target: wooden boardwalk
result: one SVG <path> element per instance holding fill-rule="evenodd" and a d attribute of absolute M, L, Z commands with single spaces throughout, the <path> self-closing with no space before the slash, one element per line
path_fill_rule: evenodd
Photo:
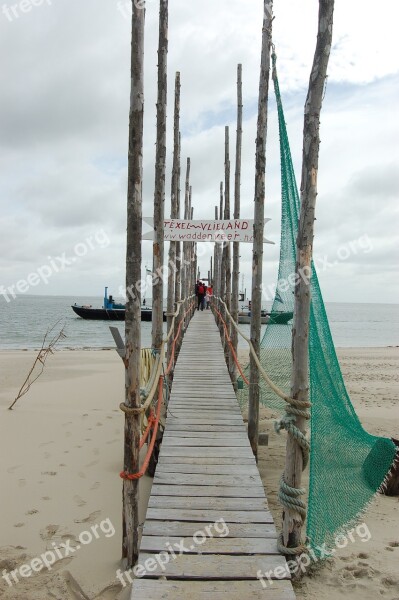
<path fill-rule="evenodd" d="M 195 313 L 187 330 L 176 367 L 172 392 L 168 409 L 167 423 L 144 526 L 139 559 L 139 564 L 148 567 L 143 577 L 134 581 L 131 600 L 199 600 L 203 598 L 238 600 L 255 599 L 294 600 L 295 596 L 290 582 L 285 559 L 278 553 L 276 542 L 277 535 L 256 464 L 248 440 L 246 430 L 225 363 L 219 332 L 210 311 Z M 271 582 L 265 578 L 266 589 L 262 585 L 256 574 L 272 571 L 279 567 Z M 159 561 L 150 559 L 162 553 Z"/>

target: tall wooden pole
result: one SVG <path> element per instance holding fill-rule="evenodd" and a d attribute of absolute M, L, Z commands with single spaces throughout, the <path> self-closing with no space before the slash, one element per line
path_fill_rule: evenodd
<path fill-rule="evenodd" d="M 214 295 L 218 296 L 218 250 L 219 246 L 216 242 L 214 245 L 214 269 L 212 285 L 213 285 L 213 291 Z M 215 206 L 215 221 L 219 220 L 218 219 L 218 208 L 219 207 Z"/>
<path fill-rule="evenodd" d="M 226 265 L 225 246 L 225 242 L 222 242 L 220 249 L 220 280 L 219 295 L 222 300 L 226 303 L 226 298 L 225 294 L 226 290 Z M 220 182 L 220 220 L 223 220 L 223 207 L 224 201 L 223 182 Z M 221 338 L 223 347 L 224 347 L 225 339 L 224 330 L 222 322 L 220 320 L 219 324 L 219 328 L 221 333 Z M 225 312 L 223 307 L 220 307 L 220 313 L 224 316 Z"/>
<path fill-rule="evenodd" d="M 175 92 L 174 115 L 174 140 L 173 161 L 171 185 L 171 219 L 178 219 L 178 182 L 179 170 L 178 166 L 179 154 L 179 128 L 180 106 L 180 73 L 176 71 L 175 80 Z M 176 242 L 171 240 L 169 248 L 168 275 L 168 291 L 167 310 L 168 314 L 167 325 L 168 332 L 172 323 L 172 318 L 171 314 L 175 312 L 176 303 L 175 292 L 176 287 L 175 282 L 176 276 L 175 272 L 177 268 L 176 261 Z M 168 364 L 171 356 L 174 336 L 171 336 L 168 343 Z"/>
<path fill-rule="evenodd" d="M 264 0 L 264 9 L 262 39 L 261 68 L 260 75 L 256 149 L 255 197 L 253 254 L 252 269 L 251 319 L 250 339 L 258 357 L 260 353 L 262 269 L 263 251 L 264 209 L 265 191 L 266 143 L 268 108 L 268 100 L 270 65 L 270 54 L 272 39 L 272 0 Z M 257 459 L 258 447 L 259 407 L 259 370 L 251 353 L 250 360 L 250 379 L 248 421 L 248 435 L 254 455 Z"/>
<path fill-rule="evenodd" d="M 225 198 L 224 219 L 226 220 L 230 219 L 230 164 L 229 141 L 229 128 L 227 125 L 225 128 Z M 231 246 L 230 242 L 225 242 L 225 246 L 224 250 L 225 256 L 226 283 L 225 292 L 225 302 L 228 310 L 230 313 L 231 305 Z M 231 351 L 226 336 L 225 343 L 225 352 L 227 359 L 228 369 L 231 376 L 232 363 L 233 361 Z M 230 323 L 229 319 L 226 319 L 227 328 L 230 335 Z"/>
<path fill-rule="evenodd" d="M 241 175 L 241 158 L 242 136 L 242 65 L 238 63 L 237 70 L 237 121 L 236 144 L 235 182 L 234 197 L 234 219 L 240 219 L 240 197 Z M 232 290 L 231 313 L 234 321 L 238 323 L 239 297 L 239 273 L 240 267 L 239 254 L 240 242 L 233 242 L 233 263 L 232 286 Z M 231 337 L 233 348 L 237 355 L 238 337 L 236 329 L 232 326 L 231 331 Z M 235 363 L 232 361 L 232 378 L 235 385 L 236 375 Z"/>
<path fill-rule="evenodd" d="M 176 266 L 175 289 L 175 299 L 176 307 L 181 298 L 181 260 L 182 256 L 181 249 L 181 242 L 178 241 L 175 243 L 176 247 Z M 180 195 L 181 191 L 180 187 L 181 167 L 181 134 L 179 130 L 178 141 L 177 176 L 177 199 L 176 214 L 178 219 L 180 219 Z M 175 322 L 175 337 L 179 328 L 182 317 L 182 308 Z M 177 354 L 180 348 L 180 335 L 176 345 L 176 354 L 175 358 L 177 358 Z"/>
<path fill-rule="evenodd" d="M 143 161 L 144 74 L 144 34 L 145 10 L 136 7 L 133 2 L 131 62 L 131 85 L 129 129 L 127 216 L 126 290 L 136 290 L 136 282 L 141 280 L 142 197 Z M 125 329 L 125 405 L 129 408 L 137 409 L 141 406 L 140 393 L 141 318 L 141 293 L 138 285 L 136 292 L 127 294 Z M 123 524 L 122 557 L 128 569 L 133 567 L 138 557 L 139 524 L 138 513 L 138 480 L 123 479 Z M 139 470 L 140 413 L 125 413 L 124 438 L 124 472 L 135 473 Z"/>
<path fill-rule="evenodd" d="M 320 116 L 332 39 L 334 0 L 319 0 L 318 36 L 304 113 L 303 148 L 301 190 L 301 205 L 297 243 L 296 274 L 294 321 L 292 336 L 292 347 L 293 367 L 291 383 L 291 397 L 303 402 L 309 402 L 309 326 L 311 295 L 310 286 L 311 264 L 313 248 L 314 227 L 320 140 L 319 136 Z M 288 434 L 284 479 L 289 486 L 300 489 L 303 466 L 303 455 L 300 447 L 292 436 Z M 283 541 L 285 546 L 296 547 L 301 546 L 301 533 L 303 521 L 300 515 L 292 509 L 285 509 L 283 517 Z M 296 416 L 295 426 L 304 434 L 306 430 L 306 420 L 302 417 Z"/>
<path fill-rule="evenodd" d="M 182 297 L 185 298 L 187 297 L 187 283 L 189 279 L 189 242 L 183 242 L 183 258 L 182 281 Z M 189 210 L 190 188 L 190 171 L 191 165 L 190 158 L 187 158 L 186 168 L 185 189 L 184 219 L 187 220 L 189 219 Z M 187 301 L 185 305 L 185 310 L 187 310 Z"/>
<path fill-rule="evenodd" d="M 154 210 L 154 232 L 153 255 L 153 272 L 156 276 L 153 283 L 152 320 L 152 348 L 160 349 L 163 337 L 163 279 L 162 275 L 164 258 L 164 215 L 165 193 L 166 151 L 166 118 L 167 96 L 167 63 L 168 41 L 168 0 L 160 0 L 159 27 L 158 66 L 157 126 L 155 173 Z"/>

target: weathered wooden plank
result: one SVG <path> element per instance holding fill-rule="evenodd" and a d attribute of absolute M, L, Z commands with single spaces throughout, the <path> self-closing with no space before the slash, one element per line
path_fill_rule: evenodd
<path fill-rule="evenodd" d="M 277 539 L 269 538 L 229 538 L 225 535 L 227 532 L 223 525 L 219 523 L 215 525 L 219 528 L 211 532 L 214 537 L 204 537 L 207 533 L 204 531 L 194 537 L 189 537 L 147 536 L 142 537 L 140 548 L 140 552 L 157 553 L 162 552 L 172 547 L 176 553 L 193 554 L 221 554 L 244 555 L 267 554 L 279 554 L 277 547 Z M 219 532 L 224 537 L 219 537 Z"/>
<path fill-rule="evenodd" d="M 200 425 L 219 426 L 233 426 L 235 427 L 243 425 L 243 421 L 235 418 L 234 419 L 226 418 L 224 419 L 217 417 L 205 419 L 206 418 L 200 417 L 174 416 L 173 411 L 169 410 L 167 417 L 167 426 L 174 424 L 175 425 Z"/>
<path fill-rule="evenodd" d="M 174 521 L 161 521 L 148 519 L 145 523 L 143 530 L 143 535 L 153 535 L 177 537 L 183 537 L 192 536 L 199 531 L 199 527 L 198 522 Z M 277 538 L 277 532 L 274 523 L 265 524 L 241 523 L 227 523 L 228 527 L 228 533 L 227 537 L 233 538 L 237 537 L 264 538 Z M 201 525 L 202 530 L 207 526 Z M 212 521 L 207 524 L 213 526 Z"/>
<path fill-rule="evenodd" d="M 242 510 L 249 508 L 252 510 L 268 510 L 268 504 L 266 498 L 252 498 L 244 497 L 224 498 L 204 496 L 163 496 L 151 495 L 148 506 L 152 508 L 181 508 L 188 509 L 193 508 L 200 509 L 223 510 Z"/>
<path fill-rule="evenodd" d="M 193 485 L 177 486 L 170 484 L 160 484 L 154 483 L 151 490 L 151 495 L 170 496 L 180 496 L 184 495 L 189 496 L 201 496 L 224 497 L 242 497 L 242 487 L 234 486 L 211 486 Z M 249 498 L 261 498 L 265 497 L 264 488 L 260 484 L 259 486 L 253 485 L 247 491 L 246 496 Z"/>
<path fill-rule="evenodd" d="M 247 448 L 249 444 L 247 437 L 234 437 L 230 439 L 226 439 L 224 436 L 216 438 L 214 437 L 209 438 L 185 437 L 166 435 L 162 443 L 163 447 L 171 446 L 180 447 L 229 447 L 233 448 L 242 447 Z"/>
<path fill-rule="evenodd" d="M 210 436 L 217 432 L 222 432 L 235 434 L 244 432 L 247 436 L 246 431 L 243 427 L 242 423 L 238 423 L 235 425 L 226 425 L 222 424 L 218 425 L 205 425 L 187 424 L 183 425 L 173 424 L 170 422 L 168 422 L 167 432 L 185 432 L 191 434 L 195 434 L 199 433 Z"/>
<path fill-rule="evenodd" d="M 232 463 L 231 457 L 192 457 L 184 456 L 172 457 L 161 454 L 158 465 L 166 463 L 176 465 L 183 465 L 187 464 L 194 465 L 223 465 L 221 466 L 232 465 L 250 466 L 257 465 L 253 456 L 241 456 Z"/>
<path fill-rule="evenodd" d="M 226 522 L 239 523 L 272 523 L 273 520 L 270 512 L 263 510 L 257 511 L 253 510 L 230 511 L 206 510 L 198 509 L 148 508 L 146 518 L 156 520 L 185 521 L 200 522 L 204 523 L 214 522 L 222 517 Z"/>
<path fill-rule="evenodd" d="M 164 434 L 164 438 L 169 437 L 190 438 L 194 437 L 197 439 L 217 439 L 232 440 L 241 438 L 244 439 L 248 439 L 245 429 L 241 426 L 232 431 L 198 431 L 191 429 L 181 430 L 176 427 L 167 428 Z"/>
<path fill-rule="evenodd" d="M 258 476 L 257 466 L 253 465 L 237 465 L 237 466 L 229 464 L 225 465 L 189 464 L 176 464 L 173 462 L 167 462 L 163 461 L 157 466 L 160 466 L 160 472 L 165 473 L 200 473 L 204 475 L 210 474 L 231 475 L 243 474 L 246 475 Z"/>
<path fill-rule="evenodd" d="M 258 571 L 269 571 L 273 574 L 276 568 L 281 567 L 282 579 L 290 579 L 285 559 L 279 555 L 232 556 L 228 555 L 187 555 L 183 554 L 173 559 L 171 555 L 169 562 L 161 567 L 155 560 L 151 561 L 151 572 L 148 568 L 144 577 L 157 577 L 193 579 L 222 579 L 226 580 L 245 579 L 256 580 Z M 144 552 L 139 555 L 139 562 L 142 566 L 150 558 L 154 557 L 150 554 Z"/>
<path fill-rule="evenodd" d="M 213 600 L 259 600 L 295 600 L 295 595 L 290 581 L 282 580 L 276 580 L 271 583 L 265 580 L 266 588 L 263 587 L 260 581 L 198 581 L 137 579 L 134 583 L 131 600 L 202 600 L 206 599 Z"/>
<path fill-rule="evenodd" d="M 191 473 L 174 473 L 172 478 L 169 472 L 165 473 L 161 471 L 155 473 L 154 484 L 160 484 L 165 483 L 171 485 L 203 485 L 204 487 L 213 486 L 237 486 L 241 487 L 262 486 L 261 480 L 259 474 L 253 475 L 248 475 L 240 474 L 236 475 L 208 474 L 205 478 L 203 474 Z"/>
<path fill-rule="evenodd" d="M 219 410 L 210 411 L 208 410 L 199 410 L 201 409 L 194 410 L 190 408 L 185 409 L 179 408 L 174 409 L 172 405 L 169 408 L 173 414 L 174 418 L 180 418 L 205 419 L 210 421 L 221 422 L 225 422 L 226 417 L 230 421 L 234 421 L 238 422 L 243 423 L 242 415 L 233 413 L 226 415 L 225 411 Z"/>
<path fill-rule="evenodd" d="M 231 457 L 232 461 L 233 462 L 241 457 L 245 452 L 249 452 L 245 448 L 235 447 L 236 448 L 229 447 L 225 448 L 221 447 L 212 447 L 208 448 L 204 447 L 187 447 L 185 448 L 165 445 L 162 449 L 163 456 L 178 456 L 182 455 L 194 457 Z"/>

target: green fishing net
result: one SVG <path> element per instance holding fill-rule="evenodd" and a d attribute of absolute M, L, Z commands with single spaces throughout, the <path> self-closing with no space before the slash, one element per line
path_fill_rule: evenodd
<path fill-rule="evenodd" d="M 391 440 L 370 435 L 363 428 L 352 405 L 344 383 L 334 346 L 315 268 L 312 263 L 309 347 L 310 397 L 312 403 L 310 429 L 311 452 L 310 457 L 310 477 L 307 522 L 307 536 L 309 543 L 316 555 L 324 554 L 319 547 L 334 548 L 336 536 L 344 533 L 347 528 L 356 522 L 375 493 L 379 490 L 395 458 L 396 448 Z M 274 82 L 279 124 L 281 172 L 282 210 L 280 257 L 277 287 L 272 309 L 272 316 L 261 342 L 261 362 L 269 376 L 285 393 L 290 394 L 290 382 L 292 366 L 291 348 L 292 334 L 292 320 L 285 324 L 279 323 L 279 315 L 294 312 L 295 258 L 300 200 L 296 183 L 278 81 L 276 72 Z M 261 379 L 260 402 L 278 412 L 285 411 L 285 404 Z M 246 387 L 239 379 L 240 401 L 245 403 L 248 393 Z"/>

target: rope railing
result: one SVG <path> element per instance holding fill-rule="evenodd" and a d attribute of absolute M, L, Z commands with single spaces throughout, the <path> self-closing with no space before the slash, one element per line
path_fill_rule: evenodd
<path fill-rule="evenodd" d="M 310 447 L 310 442 L 302 432 L 295 424 L 296 416 L 301 416 L 306 419 L 310 419 L 310 414 L 308 410 L 311 406 L 311 402 L 298 400 L 284 393 L 269 377 L 261 364 L 250 339 L 242 332 L 234 320 L 225 303 L 220 297 L 214 297 L 214 299 L 223 305 L 225 312 L 231 323 L 241 337 L 248 343 L 251 354 L 263 379 L 273 392 L 287 403 L 285 416 L 275 423 L 276 432 L 278 433 L 283 429 L 296 440 L 301 449 L 303 457 L 303 469 L 305 469 L 309 461 Z M 280 481 L 279 500 L 284 508 L 297 512 L 301 517 L 304 521 L 306 517 L 306 505 L 299 496 L 303 496 L 307 491 L 303 488 L 296 488 L 287 484 L 283 473 Z M 302 544 L 294 548 L 288 547 L 284 545 L 282 532 L 278 539 L 278 548 L 281 553 L 287 555 L 299 555 L 308 550 L 307 547 Z M 216 306 L 212 306 L 222 321 L 228 342 L 231 349 L 233 358 L 237 365 L 244 381 L 247 385 L 251 384 L 243 373 L 238 361 L 228 333 L 228 329 L 225 321 L 220 311 L 217 310 Z"/>
<path fill-rule="evenodd" d="M 185 318 L 193 308 L 194 302 L 190 303 L 180 322 L 173 341 L 171 356 L 166 370 L 162 375 L 165 355 L 165 346 L 171 337 L 174 330 L 175 319 L 177 318 L 184 303 L 193 297 L 190 297 L 178 302 L 178 306 L 176 311 L 173 315 L 172 321 L 167 335 L 163 339 L 159 351 L 156 352 L 154 364 L 148 384 L 146 389 L 140 391 L 141 397 L 145 397 L 145 401 L 140 408 L 133 408 L 129 407 L 124 403 L 120 403 L 120 408 L 126 415 L 141 414 L 143 423 L 146 412 L 152 404 L 157 390 L 158 390 L 156 413 L 152 410 L 149 416 L 145 430 L 141 438 L 139 447 L 141 449 L 147 440 L 152 428 L 152 434 L 142 466 L 138 472 L 132 474 L 125 471 L 120 472 L 120 477 L 124 479 L 135 480 L 141 478 L 147 471 L 154 448 L 159 426 L 161 413 L 161 408 L 163 397 L 164 379 L 171 371 L 174 359 L 176 343 L 180 335 L 181 328 Z"/>

